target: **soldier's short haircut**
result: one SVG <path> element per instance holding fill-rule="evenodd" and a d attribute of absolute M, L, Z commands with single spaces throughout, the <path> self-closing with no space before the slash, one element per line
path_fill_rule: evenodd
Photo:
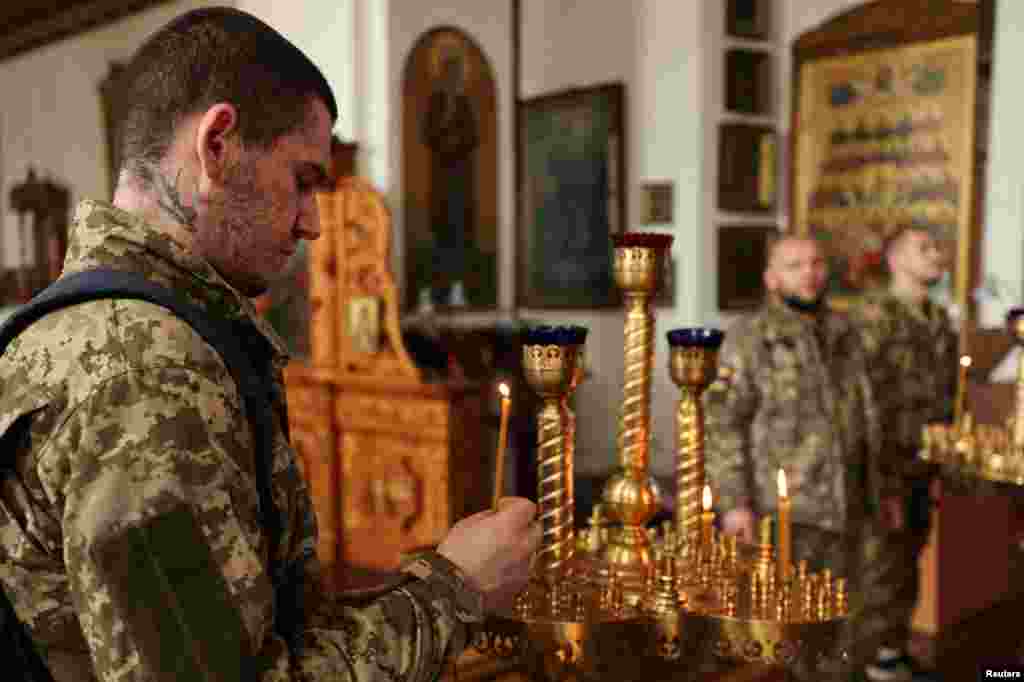
<path fill-rule="evenodd" d="M 177 127 L 186 118 L 222 101 L 232 104 L 238 111 L 238 134 L 243 146 L 268 150 L 278 138 L 296 130 L 309 118 L 314 97 L 322 100 L 334 122 L 338 114 L 336 101 L 326 78 L 305 54 L 274 29 L 250 14 L 228 7 L 207 7 L 184 13 L 156 32 L 136 52 L 119 81 L 127 106 L 117 131 L 122 156 L 121 169 L 127 168 L 144 181 L 151 181 L 152 169 L 163 159 L 172 142 Z"/>
<path fill-rule="evenodd" d="M 817 244 L 819 248 L 822 248 L 822 243 L 820 239 L 812 234 L 798 234 L 782 232 L 776 232 L 768 236 L 765 249 L 765 269 L 770 268 L 780 245 L 790 241 L 807 241 Z"/>
<path fill-rule="evenodd" d="M 903 237 L 912 232 L 918 232 L 932 234 L 932 228 L 923 225 L 905 224 L 896 227 L 890 231 L 883 241 L 882 250 L 883 254 L 888 254 L 894 246 L 902 241 Z"/>

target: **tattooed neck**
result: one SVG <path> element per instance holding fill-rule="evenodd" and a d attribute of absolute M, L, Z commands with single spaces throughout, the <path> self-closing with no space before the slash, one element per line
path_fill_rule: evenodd
<path fill-rule="evenodd" d="M 159 192 L 157 202 L 161 209 L 167 213 L 172 218 L 186 227 L 190 230 L 194 230 L 197 217 L 197 210 L 192 206 L 188 206 L 183 200 L 177 186 L 183 171 L 179 170 L 174 182 L 169 181 L 162 173 L 155 174 Z"/>

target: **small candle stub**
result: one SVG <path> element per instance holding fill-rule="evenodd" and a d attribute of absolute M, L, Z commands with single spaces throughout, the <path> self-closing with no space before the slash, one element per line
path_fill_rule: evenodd
<path fill-rule="evenodd" d="M 713 526 L 714 520 L 714 512 L 711 511 L 713 502 L 711 490 L 709 485 L 705 484 L 703 489 L 702 500 L 701 529 L 701 545 L 706 555 L 710 556 L 711 551 Z"/>

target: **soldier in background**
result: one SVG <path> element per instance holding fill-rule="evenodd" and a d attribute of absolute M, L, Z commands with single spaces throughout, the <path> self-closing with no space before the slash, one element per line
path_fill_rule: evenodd
<path fill-rule="evenodd" d="M 842 573 L 852 547 L 847 538 L 872 512 L 868 493 L 869 473 L 878 444 L 877 420 L 856 330 L 823 303 L 828 266 L 818 242 L 808 238 L 785 236 L 770 246 L 764 280 L 770 298 L 761 310 L 737 322 L 727 333 L 720 355 L 720 377 L 706 393 L 707 473 L 724 510 L 723 530 L 753 541 L 756 517 L 775 513 L 778 468 L 786 470 L 794 527 L 794 560 L 807 559 L 811 567 L 825 563 Z"/>
<path fill-rule="evenodd" d="M 879 467 L 882 523 L 865 543 L 866 599 L 861 636 L 879 644 L 878 659 L 865 669 L 868 679 L 880 681 L 929 679 L 907 653 L 911 617 L 919 592 L 918 557 L 927 541 L 930 525 L 930 479 L 926 466 L 917 459 L 922 427 L 932 421 L 951 420 L 957 377 L 957 338 L 945 309 L 929 300 L 929 291 L 943 276 L 947 263 L 940 244 L 927 228 L 902 228 L 887 239 L 885 254 L 890 277 L 888 289 L 869 295 L 854 312 L 868 357 L 869 373 L 882 422 L 883 446 Z"/>
<path fill-rule="evenodd" d="M 764 278 L 769 297 L 761 310 L 738 321 L 727 333 L 720 355 L 720 378 L 706 391 L 707 474 L 723 510 L 722 529 L 749 541 L 756 540 L 754 529 L 758 516 L 775 514 L 777 506 L 777 470 L 785 469 L 792 506 L 793 561 L 807 560 L 812 571 L 827 567 L 849 579 L 852 612 L 859 610 L 859 560 L 864 532 L 876 513 L 873 470 L 879 445 L 878 422 L 858 335 L 845 318 L 831 311 L 824 302 L 828 266 L 819 243 L 808 238 L 785 236 L 770 246 Z M 801 678 L 818 680 L 820 671 L 796 671 Z M 843 636 L 852 642 L 857 634 L 852 630 Z"/>

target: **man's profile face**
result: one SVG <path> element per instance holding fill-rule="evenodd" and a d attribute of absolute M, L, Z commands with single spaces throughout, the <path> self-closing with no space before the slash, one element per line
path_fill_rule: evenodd
<path fill-rule="evenodd" d="M 325 105 L 318 99 L 314 99 L 308 121 L 296 130 L 281 137 L 268 149 L 242 150 L 241 159 L 211 197 L 208 217 L 197 233 L 199 252 L 236 288 L 249 297 L 261 295 L 281 275 L 301 240 L 318 238 L 320 230 L 315 192 L 327 188 L 329 175 L 332 121 Z"/>
<path fill-rule="evenodd" d="M 793 298 L 805 303 L 813 303 L 819 300 L 825 289 L 828 275 L 828 267 L 826 259 L 821 249 L 814 240 L 789 238 L 778 243 L 771 254 L 765 274 L 765 283 L 768 290 L 780 297 Z"/>
<path fill-rule="evenodd" d="M 890 268 L 928 286 L 938 283 L 947 268 L 947 258 L 938 240 L 929 232 L 922 230 L 907 230 L 899 239 L 890 258 Z"/>

